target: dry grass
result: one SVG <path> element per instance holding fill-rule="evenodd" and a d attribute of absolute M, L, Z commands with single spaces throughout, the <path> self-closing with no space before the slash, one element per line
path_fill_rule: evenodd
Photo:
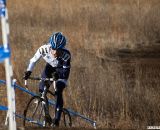
<path fill-rule="evenodd" d="M 118 128 L 138 128 L 142 127 L 146 129 L 146 125 L 157 125 L 160 117 L 159 112 L 159 87 L 160 69 L 158 60 L 154 60 L 149 64 L 150 60 L 141 61 L 143 60 L 128 59 L 127 62 L 122 59 L 117 58 L 117 49 L 122 48 L 136 49 L 139 44 L 141 47 L 150 45 L 152 43 L 159 43 L 160 30 L 160 9 L 159 11 L 160 4 L 159 0 L 75 0 L 23 0 L 13 0 L 8 2 L 10 27 L 11 33 L 10 37 L 12 53 L 12 60 L 14 72 L 14 76 L 19 79 L 19 83 L 22 84 L 21 78 L 28 64 L 29 60 L 35 52 L 38 47 L 47 41 L 49 36 L 55 31 L 62 31 L 68 38 L 68 47 L 71 51 L 72 55 L 72 68 L 70 78 L 69 85 L 64 94 L 65 96 L 65 106 L 70 107 L 79 112 L 97 121 L 99 127 Z M 27 100 L 26 95 L 20 92 L 17 92 L 17 111 L 22 114 L 24 98 Z M 41 73 L 44 62 L 40 62 L 36 67 L 33 74 L 38 75 Z M 30 88 L 34 91 L 36 91 L 35 83 L 33 83 Z M 75 126 L 79 125 L 80 120 L 75 119 Z M 84 122 L 80 122 L 81 125 L 88 127 Z"/>

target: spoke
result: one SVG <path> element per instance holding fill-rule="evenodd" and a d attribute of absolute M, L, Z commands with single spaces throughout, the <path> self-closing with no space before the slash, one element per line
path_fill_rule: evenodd
<path fill-rule="evenodd" d="M 36 113 L 40 103 L 40 101 L 36 102 L 33 103 L 36 103 L 36 106 L 32 116 L 32 120 L 33 118 L 34 120 L 33 116 L 34 117 Z"/>

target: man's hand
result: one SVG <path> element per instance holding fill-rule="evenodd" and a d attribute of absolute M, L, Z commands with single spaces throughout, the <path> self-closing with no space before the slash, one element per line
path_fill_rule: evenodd
<path fill-rule="evenodd" d="M 27 80 L 30 76 L 32 72 L 30 71 L 26 71 L 24 75 L 23 79 Z"/>
<path fill-rule="evenodd" d="M 58 80 L 59 78 L 59 74 L 56 72 L 55 71 L 52 75 L 52 76 L 54 80 Z"/>

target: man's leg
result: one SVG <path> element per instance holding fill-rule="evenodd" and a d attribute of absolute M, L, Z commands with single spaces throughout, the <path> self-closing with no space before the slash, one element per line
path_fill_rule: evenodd
<path fill-rule="evenodd" d="M 52 77 L 52 73 L 54 70 L 54 68 L 48 64 L 47 63 L 41 75 L 41 78 L 51 78 Z M 52 119 L 49 114 L 49 108 L 47 104 L 46 103 L 45 110 L 45 116 L 46 114 L 45 118 L 46 122 L 48 122 L 50 125 L 52 123 Z M 50 84 L 48 82 L 47 84 L 43 81 L 42 80 L 39 84 L 39 92 L 42 93 L 44 89 L 44 86 L 47 85 L 48 85 L 49 88 Z"/>
<path fill-rule="evenodd" d="M 55 70 L 52 66 L 47 63 L 41 75 L 41 78 L 52 78 L 52 74 Z M 39 83 L 39 92 L 41 92 L 42 93 L 44 89 L 45 83 L 46 82 L 42 81 Z"/>
<path fill-rule="evenodd" d="M 57 81 L 56 84 L 56 104 L 55 113 L 55 117 L 54 124 L 57 126 L 59 126 L 59 122 L 60 120 L 63 107 L 63 96 L 62 92 L 63 94 L 63 90 L 65 87 L 65 83 L 64 83 L 61 81 Z"/>

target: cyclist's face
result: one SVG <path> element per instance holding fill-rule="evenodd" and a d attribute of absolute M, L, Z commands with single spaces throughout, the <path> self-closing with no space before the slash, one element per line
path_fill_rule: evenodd
<path fill-rule="evenodd" d="M 60 50 L 51 50 L 51 55 L 52 53 L 53 57 L 59 57 L 60 55 Z"/>

